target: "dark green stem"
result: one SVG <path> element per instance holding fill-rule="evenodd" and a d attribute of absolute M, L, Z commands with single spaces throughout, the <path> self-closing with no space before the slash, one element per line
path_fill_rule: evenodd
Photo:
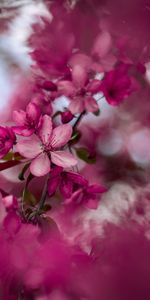
<path fill-rule="evenodd" d="M 82 118 L 85 114 L 85 111 L 83 111 L 79 116 L 73 126 L 73 130 L 75 130 L 80 122 Z"/>
<path fill-rule="evenodd" d="M 43 189 L 41 199 L 40 199 L 38 208 L 38 212 L 42 210 L 43 207 L 46 200 L 47 194 L 47 187 L 49 175 L 46 179 Z"/>

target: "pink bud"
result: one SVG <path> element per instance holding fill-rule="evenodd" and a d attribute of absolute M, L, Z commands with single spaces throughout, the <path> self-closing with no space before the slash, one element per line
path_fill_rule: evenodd
<path fill-rule="evenodd" d="M 61 113 L 61 120 L 63 124 L 70 122 L 74 117 L 74 115 L 68 110 L 66 111 Z"/>
<path fill-rule="evenodd" d="M 56 91 L 57 89 L 57 88 L 56 84 L 51 81 L 45 81 L 40 85 L 41 87 L 42 88 L 48 91 Z"/>

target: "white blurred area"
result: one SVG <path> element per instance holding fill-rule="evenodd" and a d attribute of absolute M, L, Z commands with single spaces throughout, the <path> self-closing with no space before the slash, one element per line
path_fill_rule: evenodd
<path fill-rule="evenodd" d="M 0 9 L 5 9 L 1 17 L 9 17 L 9 9 L 13 8 L 17 10 L 17 16 L 10 22 L 8 30 L 5 33 L 1 32 L 0 35 L 0 89 L 1 93 L 0 106 L 0 113 L 2 113 L 4 109 L 6 109 L 13 94 L 16 88 L 19 83 L 20 78 L 24 76 L 29 71 L 29 67 L 31 63 L 31 60 L 28 54 L 29 49 L 26 42 L 32 31 L 32 24 L 40 21 L 40 17 L 44 16 L 51 19 L 51 15 L 50 15 L 42 1 L 23 0 L 13 1 L 4 1 L 0 0 Z"/>

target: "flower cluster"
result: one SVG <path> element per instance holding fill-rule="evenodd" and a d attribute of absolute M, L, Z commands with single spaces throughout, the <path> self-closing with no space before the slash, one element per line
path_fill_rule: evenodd
<path fill-rule="evenodd" d="M 67 240 L 61 224 L 66 225 L 68 233 L 78 221 L 77 217 L 100 207 L 113 181 L 119 178 L 121 171 L 125 177 L 131 170 L 136 173 L 137 169 L 128 159 L 127 148 L 121 152 L 121 144 L 116 128 L 119 123 L 119 116 L 115 124 L 115 130 L 111 130 L 112 120 L 107 119 L 107 124 L 98 125 L 101 117 L 101 108 L 107 104 L 110 110 L 115 106 L 122 109 L 125 100 L 130 99 L 130 103 L 145 82 L 145 63 L 134 59 L 128 58 L 121 41 L 116 38 L 100 13 L 92 17 L 91 13 L 93 4 L 99 7 L 98 1 L 85 0 L 85 7 L 82 1 L 55 1 L 45 1 L 47 8 L 52 15 L 51 19 L 42 19 L 38 24 L 34 24 L 32 34 L 29 41 L 31 57 L 34 63 L 31 67 L 29 88 L 25 105 L 22 109 L 13 108 L 11 121 L 9 126 L 0 126 L 0 171 L 8 171 L 11 167 L 16 167 L 17 179 L 12 187 L 7 177 L 2 180 L 3 185 L 0 189 L 0 241 L 2 246 L 0 252 L 0 298 L 8 300 L 22 299 L 51 300 L 67 300 L 80 299 L 99 300 L 101 293 L 97 279 L 99 274 L 103 274 L 99 261 L 97 267 L 97 248 L 86 243 L 84 246 L 72 241 L 70 235 Z M 109 267 L 105 262 L 105 256 L 102 252 L 104 276 L 115 274 L 111 270 L 113 263 L 110 258 Z M 109 160 L 104 155 L 107 143 L 107 139 L 111 134 L 117 136 L 115 144 L 108 143 L 107 150 L 110 155 Z M 97 125 L 89 130 L 91 118 L 97 118 Z M 116 147 L 120 151 L 119 164 L 114 157 Z M 97 277 L 94 285 L 92 276 Z M 104 300 L 111 299 L 109 294 Z M 124 160 L 121 153 L 125 154 Z"/>

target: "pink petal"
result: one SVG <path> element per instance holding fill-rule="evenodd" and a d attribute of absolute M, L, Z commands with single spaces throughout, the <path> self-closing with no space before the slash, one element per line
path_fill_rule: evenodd
<path fill-rule="evenodd" d="M 98 205 L 98 200 L 97 199 L 93 199 L 91 198 L 87 200 L 84 204 L 84 206 L 85 206 L 90 209 L 97 209 Z"/>
<path fill-rule="evenodd" d="M 70 124 L 63 124 L 65 125 L 61 125 L 55 128 L 53 131 L 51 139 L 51 145 L 54 149 L 59 148 L 65 145 L 70 140 L 72 133 L 72 128 Z"/>
<path fill-rule="evenodd" d="M 13 117 L 14 123 L 15 121 L 18 125 L 23 126 L 26 124 L 26 112 L 22 110 L 18 110 L 20 111 L 13 111 Z"/>
<path fill-rule="evenodd" d="M 85 108 L 84 103 L 84 99 L 81 97 L 79 97 L 75 99 L 70 102 L 69 106 L 69 110 L 70 110 L 72 114 L 76 114 L 81 113 L 83 112 Z"/>
<path fill-rule="evenodd" d="M 27 116 L 29 119 L 30 120 L 36 122 L 38 122 L 39 118 L 41 114 L 39 107 L 35 104 L 33 103 L 29 103 L 26 109 Z"/>
<path fill-rule="evenodd" d="M 71 97 L 75 95 L 76 91 L 76 89 L 72 82 L 67 80 L 63 80 L 59 82 L 58 83 L 58 91 L 62 93 L 61 94 L 65 95 L 66 96 Z"/>
<path fill-rule="evenodd" d="M 91 57 L 88 56 L 82 53 L 76 53 L 78 54 L 74 54 L 71 58 L 69 62 L 69 65 L 73 68 L 75 67 L 73 66 L 79 65 L 85 69 L 88 70 L 90 69 L 92 62 L 92 61 Z"/>
<path fill-rule="evenodd" d="M 47 144 L 49 143 L 51 139 L 52 129 L 52 120 L 50 116 L 46 115 L 45 115 L 42 117 L 40 122 L 41 122 L 39 131 L 39 135 L 43 143 L 43 144 Z"/>
<path fill-rule="evenodd" d="M 77 88 L 81 88 L 84 87 L 85 84 L 87 80 L 87 73 L 85 69 L 86 68 L 84 68 L 79 65 L 77 65 L 73 67 L 72 72 L 72 78 L 74 83 Z"/>
<path fill-rule="evenodd" d="M 86 97 L 85 100 L 84 98 L 86 111 L 90 112 L 94 112 L 98 111 L 99 107 L 95 99 L 94 98 L 89 96 L 90 97 Z"/>
<path fill-rule="evenodd" d="M 50 172 L 50 161 L 46 153 L 41 153 L 40 155 L 35 158 L 32 162 L 30 166 L 30 170 L 33 175 L 38 177 L 43 176 Z"/>
<path fill-rule="evenodd" d="M 72 154 L 66 151 L 54 151 L 56 152 L 51 152 L 51 159 L 53 163 L 59 166 L 66 168 L 73 166 L 75 166 L 77 163 L 77 161 Z"/>
<path fill-rule="evenodd" d="M 95 80 L 97 79 L 93 80 L 90 82 L 89 83 L 87 86 L 87 87 L 88 92 L 92 92 L 90 93 L 95 94 L 99 92 L 100 91 L 101 81 L 99 80 Z"/>
<path fill-rule="evenodd" d="M 112 44 L 112 40 L 110 35 L 109 32 L 105 31 L 98 35 L 98 36 L 95 41 L 94 46 L 92 50 L 92 54 L 95 55 L 96 55 L 102 58 L 103 57 L 107 55 L 111 48 Z"/>
<path fill-rule="evenodd" d="M 42 152 L 40 140 L 35 136 L 34 136 L 31 138 L 26 140 L 22 140 L 18 141 L 17 146 L 16 144 L 16 149 L 20 154 L 26 158 L 32 159 L 33 158 L 34 158 Z"/>

